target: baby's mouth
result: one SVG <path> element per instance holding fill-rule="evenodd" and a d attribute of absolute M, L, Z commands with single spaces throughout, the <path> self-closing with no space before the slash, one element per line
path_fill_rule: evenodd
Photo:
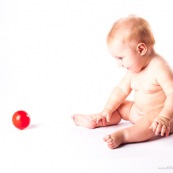
<path fill-rule="evenodd" d="M 124 68 L 128 70 L 130 69 L 126 67 L 122 67 Z"/>

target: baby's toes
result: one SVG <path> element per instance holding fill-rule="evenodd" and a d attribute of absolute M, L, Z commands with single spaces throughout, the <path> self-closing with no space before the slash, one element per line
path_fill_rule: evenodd
<path fill-rule="evenodd" d="M 109 148 L 114 148 L 115 146 L 114 140 L 111 138 L 108 140 L 107 139 L 107 144 Z"/>
<path fill-rule="evenodd" d="M 114 143 L 110 144 L 107 146 L 111 149 L 114 149 L 115 147 Z"/>
<path fill-rule="evenodd" d="M 114 148 L 114 141 L 111 137 L 111 135 L 109 135 L 105 137 L 104 140 L 107 144 L 109 148 Z"/>
<path fill-rule="evenodd" d="M 108 135 L 104 137 L 104 141 L 107 142 L 108 147 L 111 149 L 113 149 L 119 146 L 119 144 L 116 144 L 115 140 L 110 136 L 112 135 Z"/>
<path fill-rule="evenodd" d="M 91 120 L 91 122 L 89 124 L 89 128 L 91 128 L 92 129 L 97 127 L 97 125 L 96 120 Z"/>
<path fill-rule="evenodd" d="M 111 138 L 106 141 L 109 147 L 110 146 L 113 144 L 113 139 Z"/>
<path fill-rule="evenodd" d="M 71 117 L 76 125 L 78 125 L 77 120 L 78 122 L 78 118 L 76 114 L 72 115 Z"/>
<path fill-rule="evenodd" d="M 111 139 L 111 136 L 109 135 L 106 136 L 102 139 L 106 142 Z"/>
<path fill-rule="evenodd" d="M 75 120 L 75 118 L 76 114 L 75 114 L 70 117 L 74 120 Z"/>

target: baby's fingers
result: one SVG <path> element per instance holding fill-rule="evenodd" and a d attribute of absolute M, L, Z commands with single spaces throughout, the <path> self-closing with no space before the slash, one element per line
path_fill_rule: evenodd
<path fill-rule="evenodd" d="M 106 121 L 109 122 L 110 122 L 110 116 L 108 114 L 106 117 Z"/>
<path fill-rule="evenodd" d="M 159 135 L 162 129 L 162 125 L 160 124 L 158 124 L 155 132 L 156 135 Z"/>
<path fill-rule="evenodd" d="M 169 136 L 170 128 L 165 126 L 164 124 L 162 127 L 161 134 L 161 136 L 167 136 L 165 137 Z"/>
<path fill-rule="evenodd" d="M 166 131 L 166 137 L 169 136 L 170 130 L 169 126 Z"/>
<path fill-rule="evenodd" d="M 101 115 L 97 115 L 96 120 L 97 125 L 100 121 L 101 121 L 102 117 Z"/>
<path fill-rule="evenodd" d="M 102 117 L 102 122 L 103 126 L 106 126 L 106 117 Z"/>
<path fill-rule="evenodd" d="M 166 126 L 163 125 L 161 131 L 161 136 L 164 136 L 166 132 L 167 135 L 167 131 Z"/>
<path fill-rule="evenodd" d="M 103 126 L 107 125 L 106 124 L 106 118 L 104 116 L 100 115 L 98 115 L 96 119 L 96 122 L 97 124 L 102 123 Z"/>
<path fill-rule="evenodd" d="M 157 128 L 158 124 L 157 122 L 153 122 L 150 127 L 150 129 L 151 129 L 155 132 Z"/>

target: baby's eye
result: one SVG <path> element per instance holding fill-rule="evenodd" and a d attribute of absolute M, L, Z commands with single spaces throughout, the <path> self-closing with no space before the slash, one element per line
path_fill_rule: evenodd
<path fill-rule="evenodd" d="M 117 56 L 114 58 L 121 60 L 123 59 L 123 57 L 119 57 Z"/>

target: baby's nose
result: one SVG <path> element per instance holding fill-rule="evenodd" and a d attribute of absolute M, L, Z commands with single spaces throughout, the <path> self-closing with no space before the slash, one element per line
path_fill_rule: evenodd
<path fill-rule="evenodd" d="M 123 67 L 122 61 L 119 60 L 118 62 L 118 66 L 121 67 Z"/>

